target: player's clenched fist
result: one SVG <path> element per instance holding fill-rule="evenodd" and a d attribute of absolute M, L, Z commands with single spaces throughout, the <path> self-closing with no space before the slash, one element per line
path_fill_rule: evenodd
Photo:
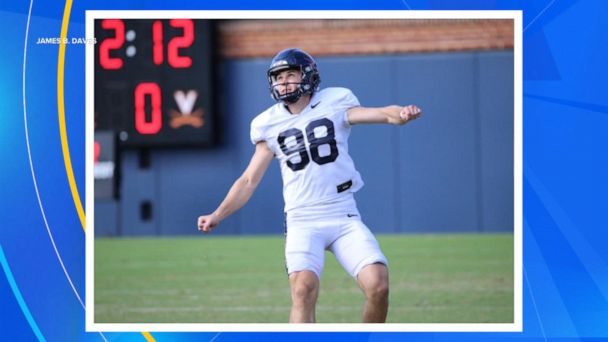
<path fill-rule="evenodd" d="M 209 215 L 199 216 L 197 226 L 198 226 L 198 230 L 206 233 L 209 232 L 220 223 L 216 215 L 212 214 Z"/>
<path fill-rule="evenodd" d="M 401 110 L 399 115 L 403 122 L 404 123 L 417 118 L 422 114 L 422 112 L 420 108 L 414 105 L 407 105 L 409 106 L 404 106 Z"/>

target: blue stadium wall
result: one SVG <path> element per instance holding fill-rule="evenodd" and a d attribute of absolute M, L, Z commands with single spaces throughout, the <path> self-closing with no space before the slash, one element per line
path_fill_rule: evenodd
<path fill-rule="evenodd" d="M 323 87 L 340 86 L 351 88 L 363 106 L 381 106 L 389 104 L 416 104 L 424 110 L 423 118 L 405 126 L 371 125 L 354 126 L 350 138 L 350 152 L 366 184 L 355 196 L 364 221 L 375 233 L 512 232 L 513 225 L 513 51 L 501 51 L 317 58 Z M 200 214 L 212 212 L 221 201 L 233 182 L 245 168 L 254 149 L 249 140 L 249 123 L 255 116 L 273 103 L 269 95 L 265 73 L 268 63 L 266 59 L 225 60 L 221 66 L 222 89 L 218 89 L 223 116 L 222 142 L 214 148 L 151 150 L 149 168 L 141 168 L 137 151 L 123 151 L 120 155 L 121 166 L 120 199 L 116 201 L 97 201 L 95 205 L 95 236 L 180 235 L 198 234 L 195 221 Z M 254 195 L 245 207 L 224 221 L 213 234 L 283 234 L 283 203 L 280 170 L 275 159 Z M 141 207 L 145 201 L 150 205 L 149 217 L 143 218 Z"/>

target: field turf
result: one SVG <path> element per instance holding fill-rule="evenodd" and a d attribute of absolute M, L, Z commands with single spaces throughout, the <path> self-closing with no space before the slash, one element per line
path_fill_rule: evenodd
<path fill-rule="evenodd" d="M 283 256 L 284 237 L 280 236 L 254 236 L 221 237 L 209 235 L 189 238 L 141 238 L 95 239 L 95 323 L 287 323 L 290 306 L 290 297 Z M 389 261 L 390 279 L 390 306 L 387 322 L 392 323 L 513 323 L 513 236 L 509 234 L 459 234 L 455 235 L 377 235 L 378 240 Z M 321 286 L 317 308 L 317 321 L 321 323 L 360 323 L 363 297 L 355 282 L 339 265 L 331 253 L 326 252 L 326 265 L 321 280 Z"/>

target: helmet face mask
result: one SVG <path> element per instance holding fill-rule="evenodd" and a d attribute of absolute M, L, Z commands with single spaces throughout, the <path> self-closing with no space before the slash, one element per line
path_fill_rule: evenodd
<path fill-rule="evenodd" d="M 320 81 L 320 77 L 314 59 L 307 53 L 299 49 L 287 49 L 278 53 L 273 59 L 267 73 L 269 88 L 272 98 L 276 101 L 281 101 L 287 104 L 296 103 L 302 95 L 308 94 L 312 95 L 318 88 Z M 302 75 L 301 80 L 294 91 L 283 94 L 279 94 L 278 87 L 287 83 L 275 83 L 277 74 L 287 70 L 298 70 Z"/>

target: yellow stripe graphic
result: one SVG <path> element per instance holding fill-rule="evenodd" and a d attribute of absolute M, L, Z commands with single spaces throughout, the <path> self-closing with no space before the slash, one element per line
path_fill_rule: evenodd
<path fill-rule="evenodd" d="M 143 332 L 141 333 L 148 342 L 155 342 L 155 340 L 152 335 L 148 332 Z"/>
<path fill-rule="evenodd" d="M 57 99 L 58 107 L 59 125 L 64 163 L 72 196 L 83 230 L 86 232 L 86 218 L 75 180 L 69 150 L 65 119 L 64 92 L 64 74 L 65 52 L 66 47 L 65 40 L 66 39 L 72 2 L 71 0 L 66 0 L 61 28 L 58 60 L 57 77 Z"/>

